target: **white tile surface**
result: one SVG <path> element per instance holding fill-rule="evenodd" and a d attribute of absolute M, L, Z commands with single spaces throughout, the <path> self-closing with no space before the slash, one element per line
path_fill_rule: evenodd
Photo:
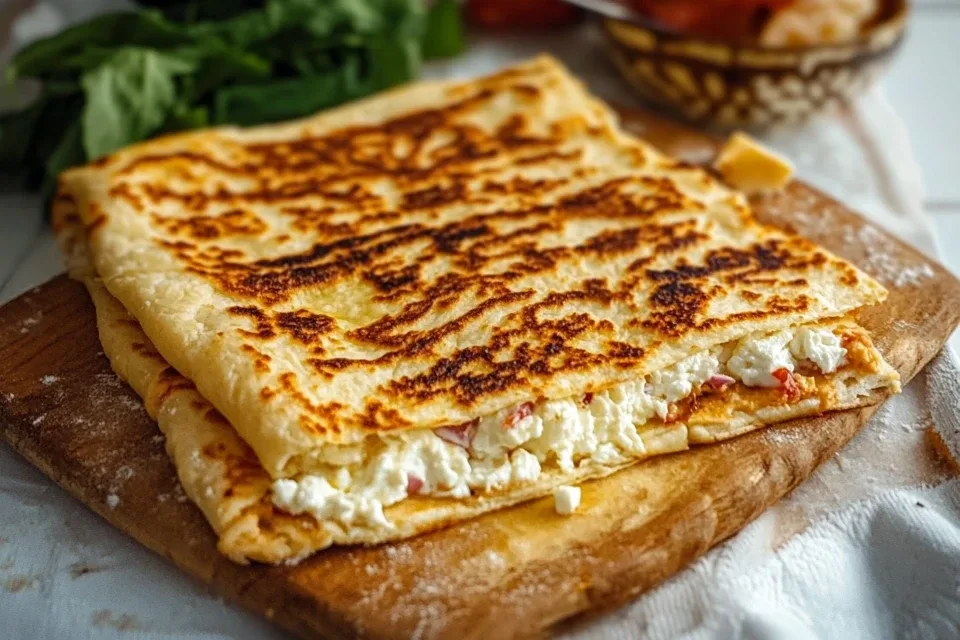
<path fill-rule="evenodd" d="M 960 163 L 960 49 L 960 0 L 939 2 L 917 7 L 904 45 L 884 82 L 889 98 L 909 129 L 919 162 L 924 172 L 928 201 L 960 203 L 960 181 L 956 178 Z"/>

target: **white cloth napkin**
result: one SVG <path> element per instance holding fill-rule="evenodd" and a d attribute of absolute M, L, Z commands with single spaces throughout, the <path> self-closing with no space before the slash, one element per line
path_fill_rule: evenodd
<path fill-rule="evenodd" d="M 858 437 L 788 497 L 739 534 L 666 583 L 625 608 L 569 633 L 571 637 L 591 639 L 624 638 L 960 638 L 960 480 L 944 480 L 944 470 L 931 462 L 927 430 L 936 429 L 956 450 L 960 423 L 960 373 L 949 355 L 942 355 L 898 397 L 888 402 Z M 137 638 L 267 638 L 284 636 L 262 620 L 207 594 L 203 587 L 107 525 L 8 449 L 0 451 L 0 636 L 28 639 Z M 923 215 L 921 179 L 902 123 L 877 89 L 846 113 L 819 120 L 799 132 L 776 134 L 769 141 L 795 160 L 802 176 L 933 255 L 936 251 L 929 220 Z M 590 31 L 577 29 L 545 36 L 475 38 L 467 56 L 428 68 L 431 77 L 469 77 L 547 49 L 560 57 L 601 96 L 627 104 L 633 100 L 593 43 Z M 48 232 L 0 294 L 1 302 L 61 270 Z"/>

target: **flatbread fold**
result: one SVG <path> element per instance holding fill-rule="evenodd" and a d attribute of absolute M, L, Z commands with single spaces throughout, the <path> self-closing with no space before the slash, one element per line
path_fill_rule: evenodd
<path fill-rule="evenodd" d="M 166 137 L 131 147 L 63 175 L 53 217 L 72 275 L 85 283 L 96 306 L 103 350 L 157 419 L 185 489 L 218 532 L 221 551 L 235 560 L 292 561 L 331 544 L 376 543 L 403 537 L 547 493 L 555 486 L 608 474 L 649 455 L 680 450 L 802 415 L 874 403 L 898 388 L 897 377 L 852 318 L 854 309 L 883 300 L 884 289 L 867 275 L 808 241 L 757 223 L 745 199 L 700 169 L 679 163 L 620 131 L 612 114 L 551 58 L 541 57 L 489 77 L 462 83 L 421 83 L 293 123 L 245 129 L 221 128 Z M 463 425 L 529 405 L 609 393 L 619 385 L 653 376 L 708 350 L 725 359 L 738 340 L 814 326 L 844 338 L 850 366 L 809 378 L 793 402 L 776 390 L 734 386 L 723 395 L 703 395 L 637 427 L 637 455 L 561 467 L 545 456 L 537 478 L 450 497 L 416 495 L 385 507 L 390 526 L 277 508 L 276 483 L 325 471 L 342 452 L 368 458 L 393 439 Z"/>

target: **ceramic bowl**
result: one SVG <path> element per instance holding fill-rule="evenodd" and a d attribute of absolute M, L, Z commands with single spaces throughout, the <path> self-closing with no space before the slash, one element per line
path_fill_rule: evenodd
<path fill-rule="evenodd" d="M 722 129 L 744 128 L 761 129 L 783 124 L 799 123 L 819 112 L 847 101 L 866 90 L 877 78 L 901 43 L 907 23 L 908 7 L 906 0 L 887 0 L 875 22 L 856 40 L 844 43 L 782 48 L 730 44 L 679 33 L 640 18 L 625 20 L 603 18 L 602 26 L 610 56 L 625 78 L 641 96 L 696 124 Z"/>

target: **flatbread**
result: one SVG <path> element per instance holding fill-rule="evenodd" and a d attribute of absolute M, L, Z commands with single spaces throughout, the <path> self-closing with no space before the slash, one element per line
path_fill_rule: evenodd
<path fill-rule="evenodd" d="M 276 508 L 271 499 L 271 477 L 228 421 L 200 394 L 194 384 L 171 367 L 157 351 L 136 320 L 106 288 L 90 262 L 84 230 L 71 197 L 60 194 L 53 203 L 53 221 L 58 241 L 67 258 L 68 274 L 85 285 L 95 306 L 100 341 L 114 371 L 143 399 L 148 413 L 157 422 L 185 493 L 201 509 L 218 536 L 219 551 L 235 562 L 293 563 L 334 544 L 376 544 L 409 537 L 547 494 L 557 484 L 576 483 L 609 475 L 629 465 L 583 467 L 571 474 L 546 473 L 539 481 L 504 495 L 475 496 L 467 499 L 412 498 L 386 509 L 387 516 L 398 525 L 392 530 L 356 526 L 347 531 L 330 522 L 319 522 L 310 515 L 291 515 Z M 650 456 L 686 450 L 690 445 L 723 440 L 759 427 L 829 410 L 876 404 L 888 394 L 889 371 L 883 370 L 876 374 L 859 377 L 851 384 L 851 371 L 830 382 L 837 392 L 829 407 L 811 403 L 761 408 L 752 415 L 739 409 L 719 417 L 708 411 L 690 416 L 688 423 L 644 428 L 643 435 Z"/>
<path fill-rule="evenodd" d="M 422 83 L 294 123 L 246 129 L 222 128 L 168 137 L 127 148 L 93 165 L 69 171 L 62 180 L 88 230 L 92 259 L 107 288 L 139 322 L 159 352 L 225 415 L 274 478 L 309 470 L 318 447 L 359 442 L 369 435 L 461 423 L 533 398 L 560 399 L 643 376 L 713 344 L 845 313 L 885 297 L 879 283 L 808 241 L 756 223 L 745 200 L 700 169 L 675 162 L 618 129 L 611 113 L 551 58 L 541 57 L 490 77 L 463 83 Z"/>
<path fill-rule="evenodd" d="M 137 145 L 63 176 L 53 215 L 73 276 L 84 281 L 97 308 L 101 341 L 114 369 L 135 389 L 159 424 L 183 486 L 218 532 L 221 552 L 237 561 L 291 562 L 332 544 L 375 543 L 398 539 L 546 494 L 556 486 L 608 475 L 640 459 L 722 439 L 794 417 L 875 403 L 898 387 L 897 378 L 849 313 L 884 298 L 884 288 L 854 267 L 803 239 L 757 223 L 745 199 L 700 169 L 678 163 L 619 131 L 611 113 L 551 59 L 542 57 L 487 78 L 464 83 L 422 83 L 295 123 L 243 130 L 227 128 L 177 135 Z M 534 481 L 455 498 L 412 496 L 385 509 L 391 527 L 290 514 L 274 505 L 275 480 L 309 475 L 323 456 L 358 443 L 369 450 L 393 435 L 461 424 L 537 399 L 585 398 L 669 367 L 695 353 L 754 334 L 801 326 L 822 326 L 860 345 L 859 365 L 820 378 L 801 402 L 788 403 L 773 389 L 741 389 L 688 408 L 684 420 L 653 421 L 638 428 L 643 452 L 627 463 L 580 462 L 575 469 L 546 468 Z"/>

